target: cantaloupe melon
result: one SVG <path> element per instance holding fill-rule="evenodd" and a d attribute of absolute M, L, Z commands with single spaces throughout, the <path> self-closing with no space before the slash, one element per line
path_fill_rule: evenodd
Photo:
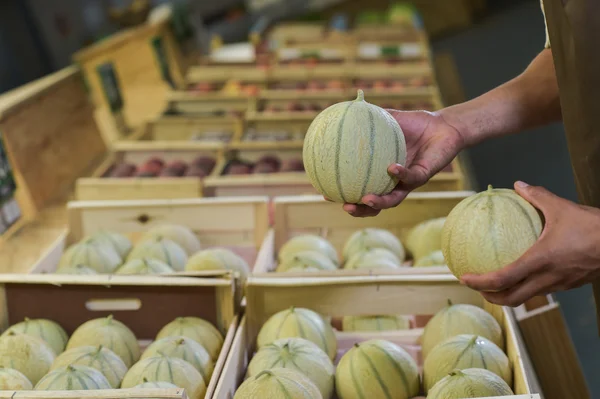
<path fill-rule="evenodd" d="M 420 389 L 420 380 L 418 368 L 414 359 L 402 348 L 388 341 L 376 339 L 357 344 L 347 352 L 341 358 L 336 371 L 336 390 L 339 399 L 382 398 L 407 399 L 412 398 L 418 394 Z"/>
<path fill-rule="evenodd" d="M 168 238 L 158 237 L 148 238 L 136 244 L 128 256 L 127 261 L 130 261 L 136 259 L 151 258 L 159 260 L 165 263 L 176 271 L 183 271 L 185 267 L 188 257 L 186 251 L 178 244 Z"/>
<path fill-rule="evenodd" d="M 292 238 L 282 245 L 278 253 L 278 259 L 280 263 L 288 257 L 300 252 L 307 251 L 313 251 L 321 253 L 333 261 L 335 265 L 339 264 L 338 256 L 337 252 L 330 242 L 320 236 L 312 235 L 301 235 Z"/>
<path fill-rule="evenodd" d="M 78 265 L 84 265 L 93 269 L 99 273 L 104 273 L 109 274 L 114 272 L 122 263 L 122 259 L 113 247 L 102 243 L 92 239 L 87 239 L 69 247 L 62 256 L 58 268 L 61 269 Z"/>
<path fill-rule="evenodd" d="M 387 249 L 381 248 L 370 248 L 353 254 L 344 264 L 344 269 L 352 270 L 357 269 L 396 269 L 401 267 L 401 263 L 397 256 Z"/>
<path fill-rule="evenodd" d="M 53 370 L 71 365 L 77 365 L 90 367 L 96 369 L 104 375 L 110 384 L 112 388 L 118 389 L 128 369 L 122 359 L 112 351 L 102 346 L 82 346 L 68 350 L 57 357 L 52 365 L 51 370 Z"/>
<path fill-rule="evenodd" d="M 410 328 L 410 322 L 407 317 L 398 315 L 376 315 L 374 316 L 345 316 L 342 320 L 342 327 L 343 331 L 381 331 L 404 330 Z"/>
<path fill-rule="evenodd" d="M 68 336 L 65 330 L 56 322 L 46 319 L 33 319 L 25 318 L 24 321 L 13 325 L 3 333 L 1 337 L 12 332 L 22 333 L 28 335 L 41 339 L 49 345 L 53 350 L 55 354 L 59 354 L 63 352 L 66 346 L 68 340 Z"/>
<path fill-rule="evenodd" d="M 109 389 L 113 388 L 103 374 L 94 368 L 80 365 L 70 365 L 68 366 L 59 368 L 52 371 L 42 378 L 35 386 L 34 390 L 53 391 L 60 391 L 65 390 L 69 391 L 76 390 L 90 390 Z"/>
<path fill-rule="evenodd" d="M 236 391 L 233 399 L 254 399 L 258 398 L 281 399 L 327 399 L 322 396 L 317 386 L 307 377 L 298 371 L 292 369 L 280 368 L 273 368 L 268 370 L 264 370 L 256 375 L 245 380 Z"/>
<path fill-rule="evenodd" d="M 144 377 L 144 382 L 132 388 L 137 389 L 174 389 L 178 388 L 177 386 L 171 383 L 158 381 L 149 381 L 145 378 Z"/>
<path fill-rule="evenodd" d="M 397 121 L 384 109 L 364 101 L 364 93 L 359 89 L 357 99 L 332 105 L 320 113 L 311 124 L 304 139 L 303 156 L 304 166 L 311 183 L 317 191 L 334 202 L 345 203 L 359 203 L 366 194 L 384 195 L 390 193 L 398 181 L 387 172 L 388 165 L 396 163 L 404 164 L 406 160 L 406 146 L 403 133 Z"/>
<path fill-rule="evenodd" d="M 276 270 L 278 272 L 285 272 L 291 269 L 296 270 L 304 270 L 308 271 L 315 270 L 319 271 L 330 270 L 337 270 L 337 266 L 330 258 L 323 254 L 315 251 L 300 251 L 291 256 L 286 257 L 278 266 Z"/>
<path fill-rule="evenodd" d="M 49 370 L 55 358 L 54 352 L 49 345 L 40 339 L 29 335 L 14 332 L 10 332 L 0 338 L 0 367 L 11 368 L 20 372 L 26 376 L 34 386 Z"/>
<path fill-rule="evenodd" d="M 204 397 L 206 390 L 206 385 L 203 378 L 197 370 L 189 363 L 181 359 L 164 356 L 155 356 L 141 360 L 130 369 L 125 376 L 122 383 L 121 388 L 131 388 L 147 381 L 158 381 L 171 383 L 186 390 L 188 397 L 192 399 L 200 399 Z"/>
<path fill-rule="evenodd" d="M 10 391 L 29 390 L 33 390 L 33 385 L 25 375 L 15 369 L 9 368 L 0 367 L 0 391 Z"/>
<path fill-rule="evenodd" d="M 473 368 L 474 369 L 455 370 L 435 384 L 429 391 L 427 399 L 459 399 L 510 396 L 515 394 L 503 379 L 488 370 Z"/>
<path fill-rule="evenodd" d="M 197 317 L 179 317 L 174 320 L 162 328 L 157 335 L 156 340 L 171 336 L 183 336 L 192 339 L 204 347 L 208 352 L 213 360 L 217 359 L 224 340 L 222 335 L 217 328 L 207 321 Z"/>
<path fill-rule="evenodd" d="M 512 385 L 512 372 L 508 357 L 500 348 L 490 341 L 482 337 L 466 334 L 462 334 L 450 338 L 444 341 L 433 348 L 425 360 L 423 367 L 423 376 L 425 392 L 432 388 L 436 383 L 455 369 L 481 368 L 486 369 L 500 376 L 508 385 Z"/>
<path fill-rule="evenodd" d="M 400 263 L 405 260 L 405 251 L 403 246 L 399 239 L 392 233 L 384 229 L 374 228 L 368 228 L 357 231 L 351 235 L 344 245 L 343 254 L 345 260 L 349 260 L 355 254 L 369 249 L 378 248 L 387 249 L 395 255 Z"/>
<path fill-rule="evenodd" d="M 129 260 L 118 269 L 115 274 L 124 275 L 137 275 L 160 274 L 174 273 L 174 270 L 167 264 L 158 259 L 148 258 L 140 258 Z"/>
<path fill-rule="evenodd" d="M 189 227 L 180 225 L 170 224 L 166 224 L 151 228 L 142 238 L 142 240 L 149 238 L 162 237 L 170 239 L 180 245 L 186 252 L 189 256 L 201 250 L 201 244 L 199 239 Z"/>
<path fill-rule="evenodd" d="M 163 355 L 175 358 L 179 358 L 188 362 L 199 371 L 208 386 L 214 367 L 214 363 L 208 351 L 201 345 L 195 341 L 189 338 L 181 336 L 170 336 L 155 341 L 143 352 L 142 359 L 155 356 Z"/>
<path fill-rule="evenodd" d="M 309 378 L 319 389 L 324 398 L 329 398 L 333 395 L 335 369 L 333 364 L 326 353 L 314 343 L 301 338 L 282 338 L 262 347 L 254 356 L 250 362 L 247 369 L 246 377 L 252 377 L 265 370 L 279 367 L 292 369 L 300 372 Z"/>
<path fill-rule="evenodd" d="M 61 267 L 54 273 L 59 274 L 82 275 L 96 275 L 99 273 L 98 272 L 91 268 L 87 266 L 83 265 L 78 265 L 62 267 Z"/>
<path fill-rule="evenodd" d="M 416 267 L 442 266 L 446 264 L 443 254 L 442 250 L 438 250 L 432 252 L 429 254 L 416 260 L 412 266 Z"/>
<path fill-rule="evenodd" d="M 221 248 L 210 248 L 198 252 L 190 257 L 185 267 L 186 271 L 224 270 L 230 270 L 239 273 L 240 279 L 245 280 L 250 272 L 250 268 L 247 262 L 241 257 L 229 249 Z"/>
<path fill-rule="evenodd" d="M 337 341 L 333 329 L 330 324 L 327 324 L 322 316 L 311 310 L 303 308 L 296 308 L 292 308 L 281 311 L 270 317 L 263 325 L 257 337 L 257 345 L 259 349 L 281 338 L 298 337 L 306 339 L 314 343 L 327 353 L 331 359 L 335 359 L 337 351 Z"/>
<path fill-rule="evenodd" d="M 72 335 L 67 345 L 67 350 L 83 346 L 102 346 L 112 351 L 120 357 L 128 368 L 132 366 L 140 357 L 140 348 L 137 339 L 132 331 L 125 325 L 111 316 L 90 320 L 78 327 Z"/>
<path fill-rule="evenodd" d="M 458 277 L 468 273 L 481 274 L 498 270 L 518 259 L 524 253 L 536 242 L 542 231 L 542 221 L 536 209 L 524 199 L 511 189 L 493 189 L 490 185 L 488 190 L 474 195 L 461 201 L 449 214 L 442 233 L 442 250 L 448 266 L 453 274 Z"/>
<path fill-rule="evenodd" d="M 493 316 L 480 307 L 468 304 L 453 304 L 448 300 L 448 305 L 435 314 L 429 321 L 425 327 L 421 340 L 423 357 L 426 358 L 433 347 L 451 337 L 462 334 L 468 334 L 477 335 L 488 339 L 502 349 L 504 348 L 504 339 L 502 328 Z"/>
<path fill-rule="evenodd" d="M 446 220 L 445 217 L 432 219 L 419 223 L 410 230 L 406 238 L 406 246 L 415 261 L 429 254 L 434 251 L 441 250 L 441 238 L 442 230 Z"/>
<path fill-rule="evenodd" d="M 92 239 L 103 244 L 113 247 L 123 260 L 125 259 L 131 250 L 132 246 L 131 240 L 122 234 L 106 230 L 102 230 L 95 233 L 91 237 Z"/>

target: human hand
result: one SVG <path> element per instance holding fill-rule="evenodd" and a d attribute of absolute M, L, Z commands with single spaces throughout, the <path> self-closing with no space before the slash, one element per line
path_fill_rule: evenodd
<path fill-rule="evenodd" d="M 518 259 L 501 270 L 481 275 L 463 275 L 461 281 L 469 287 L 482 292 L 483 296 L 491 303 L 515 307 L 536 296 L 575 288 L 590 282 L 600 276 L 600 209 L 580 205 L 558 197 L 541 187 L 530 186 L 518 181 L 515 185 L 516 192 L 542 212 L 545 218 L 545 225 L 541 235 L 534 245 Z"/>
<path fill-rule="evenodd" d="M 344 210 L 350 214 L 359 217 L 376 216 L 381 210 L 397 206 L 413 190 L 425 184 L 430 178 L 449 164 L 465 145 L 464 137 L 458 129 L 447 121 L 442 112 L 437 113 L 424 111 L 404 111 L 388 110 L 401 126 L 406 141 L 407 153 L 406 165 L 393 164 L 388 168 L 388 172 L 400 181 L 391 193 L 381 196 L 370 194 L 362 197 L 362 204 L 344 204 Z"/>

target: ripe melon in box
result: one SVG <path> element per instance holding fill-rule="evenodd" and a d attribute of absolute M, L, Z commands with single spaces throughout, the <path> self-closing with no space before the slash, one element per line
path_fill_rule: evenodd
<path fill-rule="evenodd" d="M 181 246 L 175 242 L 167 238 L 159 237 L 151 237 L 139 242 L 132 250 L 127 260 L 128 261 L 136 259 L 151 258 L 159 260 L 165 263 L 176 271 L 183 271 L 188 258 L 187 254 Z"/>
<path fill-rule="evenodd" d="M 0 338 L 0 367 L 12 368 L 24 374 L 34 386 L 48 372 L 55 358 L 55 352 L 43 340 L 26 334 L 18 333 L 13 331 L 8 333 Z"/>
<path fill-rule="evenodd" d="M 335 359 L 337 352 L 337 341 L 333 329 L 330 324 L 326 323 L 323 317 L 317 313 L 309 309 L 292 307 L 292 308 L 278 312 L 269 318 L 263 325 L 257 337 L 257 345 L 259 349 L 281 338 L 298 337 L 306 339 L 318 345 L 322 350 L 326 352 L 331 359 Z"/>
<path fill-rule="evenodd" d="M 518 259 L 536 242 L 542 231 L 542 221 L 536 209 L 524 199 L 511 189 L 494 189 L 489 185 L 488 190 L 474 195 L 461 201 L 449 214 L 442 232 L 442 250 L 448 266 L 452 273 L 459 278 L 466 273 L 481 274 L 498 270 Z"/>
<path fill-rule="evenodd" d="M 441 250 L 437 250 L 432 252 L 429 254 L 416 260 L 413 265 L 415 267 L 442 266 L 446 264 L 443 254 Z"/>
<path fill-rule="evenodd" d="M 101 345 L 117 354 L 123 361 L 127 367 L 131 367 L 140 357 L 140 348 L 137 339 L 132 331 L 125 325 L 111 316 L 90 320 L 78 327 L 72 335 L 67 345 L 67 350 L 83 346 L 99 346 Z"/>
<path fill-rule="evenodd" d="M 364 93 L 359 89 L 357 99 L 332 105 L 320 113 L 311 124 L 305 136 L 303 151 L 303 159 L 306 172 L 311 183 L 317 191 L 334 202 L 345 203 L 359 203 L 366 194 L 384 195 L 390 193 L 397 183 L 397 179 L 389 175 L 386 168 L 395 163 L 404 164 L 406 160 L 406 147 L 404 135 L 397 121 L 384 109 L 364 101 Z"/>
<path fill-rule="evenodd" d="M 178 388 L 177 386 L 171 383 L 166 382 L 154 381 L 149 381 L 145 378 L 144 377 L 144 382 L 140 384 L 135 386 L 134 389 L 174 389 Z"/>
<path fill-rule="evenodd" d="M 336 264 L 324 254 L 314 251 L 301 251 L 285 258 L 278 266 L 276 270 L 277 272 L 296 271 L 312 271 L 337 270 Z"/>
<path fill-rule="evenodd" d="M 488 339 L 501 348 L 504 348 L 504 339 L 502 329 L 494 317 L 483 309 L 473 305 L 467 304 L 453 304 L 448 300 L 448 305 L 438 312 L 434 316 L 426 325 L 422 336 L 422 349 L 423 357 L 426 358 L 433 347 L 451 337 L 462 334 L 469 334 L 478 335 Z"/>
<path fill-rule="evenodd" d="M 273 368 L 268 370 L 264 370 L 256 375 L 245 380 L 240 386 L 236 392 L 233 399 L 252 399 L 256 398 L 285 399 L 323 399 L 323 397 L 315 384 L 307 377 L 298 371 L 292 369 L 280 368 Z"/>
<path fill-rule="evenodd" d="M 430 389 L 427 398 L 430 399 L 458 399 L 513 396 L 514 393 L 504 380 L 495 374 L 485 369 L 471 368 L 473 369 L 455 370 L 439 381 Z"/>
<path fill-rule="evenodd" d="M 376 228 L 368 228 L 357 231 L 349 237 L 344 246 L 343 253 L 345 260 L 349 260 L 355 254 L 369 249 L 378 248 L 387 249 L 395 255 L 400 263 L 405 260 L 405 251 L 403 246 L 399 239 L 394 234 L 387 230 Z"/>
<path fill-rule="evenodd" d="M 337 265 L 339 262 L 337 253 L 334 247 L 324 238 L 314 235 L 300 235 L 302 236 L 297 236 L 287 241 L 280 249 L 278 255 L 278 259 L 280 263 L 288 257 L 300 252 L 307 251 L 313 251 L 321 253 L 330 259 Z"/>
<path fill-rule="evenodd" d="M 51 370 L 72 365 L 77 365 L 90 367 L 96 369 L 104 375 L 110 384 L 112 388 L 119 388 L 124 377 L 128 369 L 122 359 L 112 351 L 100 345 L 101 346 L 83 346 L 70 349 L 58 356 L 52 365 Z"/>
<path fill-rule="evenodd" d="M 125 376 L 122 383 L 121 388 L 131 388 L 147 381 L 164 382 L 172 383 L 178 387 L 184 388 L 191 399 L 200 399 L 204 397 L 206 390 L 206 385 L 203 378 L 197 370 L 189 363 L 181 359 L 164 356 L 155 356 L 141 360 L 130 369 Z"/>
<path fill-rule="evenodd" d="M 99 273 L 104 273 L 109 274 L 114 272 L 122 263 L 122 259 L 113 247 L 93 239 L 87 239 L 69 247 L 62 256 L 59 263 L 59 269 L 70 267 L 77 265 L 84 265 L 93 269 Z"/>
<path fill-rule="evenodd" d="M 83 265 L 78 265 L 65 267 L 61 267 L 57 269 L 56 274 L 60 274 L 81 275 L 96 275 L 99 273 L 98 272 L 91 268 L 87 266 Z"/>
<path fill-rule="evenodd" d="M 277 340 L 272 343 L 262 347 L 254 356 L 248 365 L 246 377 L 252 377 L 265 370 L 277 367 L 292 369 L 300 372 L 309 378 L 319 389 L 324 398 L 329 398 L 333 395 L 335 369 L 333 364 L 326 353 L 314 343 L 304 339 L 303 338 L 285 338 Z"/>
<path fill-rule="evenodd" d="M 71 365 L 59 368 L 49 373 L 36 384 L 35 390 L 56 391 L 69 390 L 88 390 L 111 389 L 111 385 L 102 373 L 95 369 L 90 367 L 78 365 Z"/>
<path fill-rule="evenodd" d="M 128 261 L 117 270 L 115 274 L 124 275 L 137 275 L 160 274 L 174 273 L 174 270 L 167 264 L 157 259 L 149 258 L 139 258 L 137 259 L 133 259 Z"/>
<path fill-rule="evenodd" d="M 250 273 L 250 268 L 247 262 L 233 251 L 223 248 L 212 248 L 200 251 L 190 257 L 185 267 L 186 271 L 220 270 L 230 270 L 239 273 L 240 276 L 244 281 Z"/>
<path fill-rule="evenodd" d="M 195 341 L 204 347 L 208 352 L 213 360 L 217 359 L 219 353 L 224 341 L 223 337 L 219 331 L 212 324 L 207 321 L 197 317 L 179 317 L 174 320 L 162 328 L 157 335 L 156 339 L 159 340 L 166 337 L 175 336 L 181 336 L 189 338 Z"/>
<path fill-rule="evenodd" d="M 355 253 L 349 258 L 347 260 L 344 265 L 344 269 L 354 270 L 355 269 L 395 269 L 401 267 L 401 264 L 397 256 L 387 249 L 381 248 L 371 248 Z"/>
<path fill-rule="evenodd" d="M 105 230 L 102 230 L 95 233 L 91 236 L 92 239 L 104 245 L 111 246 L 113 247 L 122 259 L 125 259 L 132 248 L 132 244 L 130 240 L 125 236 L 119 233 L 109 231 Z"/>
<path fill-rule="evenodd" d="M 192 230 L 186 226 L 170 224 L 157 226 L 152 228 L 143 236 L 142 240 L 149 238 L 161 237 L 170 239 L 181 246 L 186 252 L 190 256 L 201 249 L 201 244 L 199 240 Z"/>
<path fill-rule="evenodd" d="M 0 367 L 0 390 L 5 391 L 33 390 L 33 386 L 27 377 L 22 373 L 12 368 L 8 368 Z"/>
<path fill-rule="evenodd" d="M 420 388 L 420 380 L 418 368 L 414 359 L 402 348 L 390 342 L 383 340 L 371 340 L 357 344 L 343 355 L 336 370 L 336 390 L 339 399 L 371 398 L 375 399 L 382 398 L 408 399 L 418 395 Z"/>
<path fill-rule="evenodd" d="M 418 224 L 411 229 L 408 234 L 406 240 L 406 244 L 407 248 L 411 253 L 414 260 L 417 261 L 434 251 L 441 250 L 441 240 L 442 230 L 447 218 L 443 217 L 441 218 L 431 219 Z"/>
<path fill-rule="evenodd" d="M 381 331 L 404 330 L 410 328 L 410 324 L 409 319 L 403 316 L 395 315 L 377 315 L 373 316 L 345 316 L 342 321 L 342 327 L 343 331 Z"/>
<path fill-rule="evenodd" d="M 207 384 L 209 383 L 214 367 L 214 363 L 208 351 L 201 345 L 195 341 L 189 338 L 181 336 L 169 336 L 153 342 L 143 353 L 142 359 L 155 356 L 163 355 L 175 358 L 179 358 L 188 362 L 198 370 Z"/>
<path fill-rule="evenodd" d="M 508 385 L 512 385 L 512 372 L 508 358 L 504 352 L 497 346 L 493 343 L 485 338 L 474 335 L 462 334 L 448 339 L 434 347 L 425 360 L 423 367 L 423 374 L 424 388 L 426 393 L 439 381 L 455 369 L 481 368 L 486 369 L 496 374 L 504 380 Z"/>
<path fill-rule="evenodd" d="M 59 354 L 63 352 L 66 346 L 68 340 L 68 336 L 65 330 L 56 322 L 46 319 L 34 319 L 24 318 L 26 319 L 22 322 L 15 324 L 5 331 L 0 338 L 11 332 L 21 333 L 41 339 L 49 345 L 53 350 L 55 354 Z"/>

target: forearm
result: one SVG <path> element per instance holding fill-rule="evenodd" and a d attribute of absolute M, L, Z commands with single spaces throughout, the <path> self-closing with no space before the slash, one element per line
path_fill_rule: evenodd
<path fill-rule="evenodd" d="M 561 114 L 558 88 L 552 56 L 550 49 L 546 49 L 539 54 L 522 74 L 508 82 L 470 101 L 443 109 L 439 112 L 446 122 L 456 128 L 463 136 L 466 146 L 473 145 L 490 138 L 502 136 L 554 122 L 561 119 Z"/>

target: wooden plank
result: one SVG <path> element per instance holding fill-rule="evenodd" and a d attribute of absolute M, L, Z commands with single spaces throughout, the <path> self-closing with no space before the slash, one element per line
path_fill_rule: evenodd
<path fill-rule="evenodd" d="M 0 399 L 12 399 L 16 398 L 23 399 L 143 399 L 147 398 L 162 399 L 188 399 L 188 397 L 183 389 L 141 389 L 137 390 L 127 389 L 122 389 L 112 390 L 82 391 L 0 391 Z"/>
<path fill-rule="evenodd" d="M 149 136 L 144 139 L 158 141 L 188 141 L 192 140 L 202 142 L 214 142 L 227 143 L 237 139 L 243 134 L 244 122 L 239 118 L 233 117 L 211 118 L 174 116 L 164 116 L 148 123 L 147 127 Z"/>

